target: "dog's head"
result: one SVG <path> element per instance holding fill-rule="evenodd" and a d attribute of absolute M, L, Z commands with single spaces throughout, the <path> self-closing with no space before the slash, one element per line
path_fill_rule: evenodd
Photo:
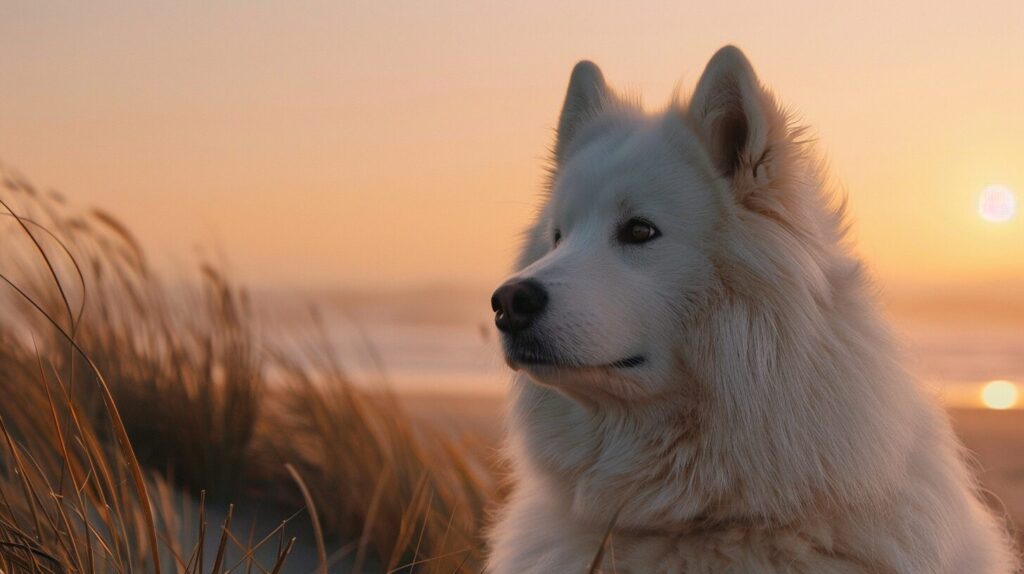
<path fill-rule="evenodd" d="M 787 521 L 811 505 L 885 500 L 886 489 L 900 479 L 903 458 L 926 408 L 895 359 L 883 324 L 878 319 L 862 264 L 847 248 L 843 212 L 799 128 L 793 127 L 739 50 L 727 46 L 713 56 L 689 101 L 650 115 L 611 93 L 595 65 L 581 62 L 573 72 L 559 123 L 549 193 L 527 238 L 517 272 L 496 291 L 492 300 L 508 363 L 539 385 L 519 385 L 512 448 L 524 450 L 535 464 L 570 485 L 574 511 L 597 524 L 609 519 L 613 501 L 626 505 L 618 522 L 638 527 L 669 526 L 691 519 Z"/>
<path fill-rule="evenodd" d="M 750 64 L 737 48 L 725 47 L 712 58 L 687 106 L 674 103 L 661 113 L 650 115 L 610 92 L 600 70 L 590 62 L 580 62 L 573 71 L 559 122 L 549 194 L 529 235 L 517 272 L 496 290 L 491 301 L 509 365 L 527 372 L 533 380 L 580 398 L 652 399 L 676 384 L 688 329 L 722 291 L 723 274 L 737 268 L 757 269 L 758 236 L 751 227 L 794 227 L 788 219 L 801 206 L 780 192 L 794 146 L 784 115 L 757 79 Z"/>

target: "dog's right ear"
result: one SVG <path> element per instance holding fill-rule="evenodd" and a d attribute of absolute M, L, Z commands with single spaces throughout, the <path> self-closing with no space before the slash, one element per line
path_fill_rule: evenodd
<path fill-rule="evenodd" d="M 581 125 L 588 119 L 600 111 L 604 103 L 608 90 L 602 72 L 594 63 L 585 60 L 577 63 L 572 71 L 567 92 L 559 120 L 555 150 L 555 159 L 558 164 L 562 163 L 568 148 Z"/>
<path fill-rule="evenodd" d="M 766 172 L 770 172 L 774 149 L 784 138 L 786 130 L 785 118 L 780 112 L 770 94 L 763 88 L 746 56 L 738 48 L 727 46 L 718 51 L 711 59 L 698 83 L 690 104 L 690 115 L 707 148 L 713 162 L 723 176 L 731 178 L 746 189 L 765 183 Z"/>

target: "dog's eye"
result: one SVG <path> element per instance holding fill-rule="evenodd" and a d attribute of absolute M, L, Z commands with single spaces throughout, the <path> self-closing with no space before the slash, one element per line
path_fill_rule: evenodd
<path fill-rule="evenodd" d="M 638 218 L 633 218 L 628 221 L 619 228 L 618 235 L 618 239 L 621 243 L 628 244 L 641 244 L 652 240 L 660 236 L 660 232 L 651 222 Z"/>
<path fill-rule="evenodd" d="M 555 229 L 553 236 L 553 242 L 554 246 L 556 246 L 560 243 L 562 236 L 560 230 Z"/>

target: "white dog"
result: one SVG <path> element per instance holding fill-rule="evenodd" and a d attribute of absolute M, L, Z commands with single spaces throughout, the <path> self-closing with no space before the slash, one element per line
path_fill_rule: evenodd
<path fill-rule="evenodd" d="M 492 530 L 488 574 L 618 572 L 623 573 L 754 573 L 758 572 L 983 574 L 1012 572 L 1017 562 L 1003 524 L 982 504 L 946 415 L 899 366 L 885 326 L 880 322 L 864 267 L 847 247 L 842 202 L 834 197 L 805 141 L 739 50 L 726 46 L 713 57 L 688 103 L 651 115 L 610 92 L 597 66 L 583 61 L 574 68 L 559 123 L 549 193 L 529 234 L 517 273 L 495 292 L 492 302 L 508 363 L 518 371 L 508 440 L 516 487 Z"/>

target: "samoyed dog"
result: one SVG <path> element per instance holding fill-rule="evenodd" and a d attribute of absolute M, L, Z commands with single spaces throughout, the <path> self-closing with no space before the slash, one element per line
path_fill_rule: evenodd
<path fill-rule="evenodd" d="M 713 56 L 688 102 L 651 114 L 612 92 L 595 64 L 581 61 L 573 70 L 558 125 L 549 190 L 527 238 L 516 273 L 497 289 L 492 300 L 507 362 L 517 371 L 507 447 L 514 469 L 514 490 L 491 530 L 488 574 L 617 572 L 622 573 L 1010 573 L 1017 562 L 1003 522 L 984 506 L 945 413 L 900 367 L 863 266 L 846 242 L 843 202 L 834 195 L 800 128 L 795 126 L 738 48 L 725 47 Z"/>

